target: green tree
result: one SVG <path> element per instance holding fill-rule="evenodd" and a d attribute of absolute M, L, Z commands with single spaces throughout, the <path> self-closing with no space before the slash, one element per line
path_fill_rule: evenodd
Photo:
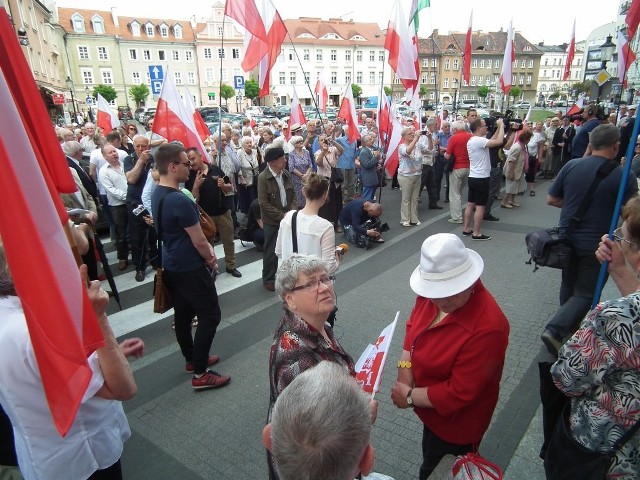
<path fill-rule="evenodd" d="M 254 99 L 258 98 L 259 94 L 259 86 L 256 80 L 252 79 L 245 80 L 245 97 L 253 101 Z"/>
<path fill-rule="evenodd" d="M 391 87 L 387 86 L 384 86 L 384 92 L 386 96 L 390 96 L 392 92 L 392 91 Z"/>
<path fill-rule="evenodd" d="M 145 103 L 150 93 L 149 89 L 146 85 L 142 84 L 133 86 L 129 89 L 129 97 L 135 102 L 136 108 L 139 108 L 142 103 Z"/>
<path fill-rule="evenodd" d="M 94 89 L 92 94 L 96 99 L 99 93 L 107 102 L 111 102 L 117 98 L 117 91 L 111 86 L 106 85 L 102 84 L 98 84 Z"/>
<path fill-rule="evenodd" d="M 419 92 L 420 98 L 424 97 L 428 94 L 426 85 L 420 85 L 420 89 Z"/>
<path fill-rule="evenodd" d="M 224 84 L 222 84 L 220 88 L 220 96 L 225 99 L 225 105 L 228 105 L 228 99 L 234 97 L 235 95 L 235 90 L 231 86 Z M 246 88 L 246 83 L 245 86 Z"/>
<path fill-rule="evenodd" d="M 513 97 L 516 100 L 518 100 L 522 92 L 522 90 L 518 87 L 512 87 L 510 90 L 509 95 Z"/>
<path fill-rule="evenodd" d="M 362 89 L 358 84 L 352 83 L 351 86 L 352 90 L 352 94 L 356 104 L 357 104 L 361 103 L 358 100 L 362 93 Z"/>
<path fill-rule="evenodd" d="M 571 85 L 570 90 L 571 91 L 575 90 L 577 95 L 579 95 L 583 93 L 589 94 L 591 92 L 591 88 L 592 82 L 590 81 L 586 81 L 582 82 L 577 82 Z"/>
<path fill-rule="evenodd" d="M 477 94 L 479 98 L 483 98 L 486 99 L 489 94 L 489 87 L 485 86 L 479 86 L 477 90 Z"/>

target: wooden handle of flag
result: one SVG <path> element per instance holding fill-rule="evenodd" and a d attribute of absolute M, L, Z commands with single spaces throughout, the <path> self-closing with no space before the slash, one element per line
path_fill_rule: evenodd
<path fill-rule="evenodd" d="M 79 268 L 83 263 L 78 247 L 71 228 L 74 228 L 69 220 L 63 226 L 64 231 L 72 253 L 76 262 L 76 263 Z"/>

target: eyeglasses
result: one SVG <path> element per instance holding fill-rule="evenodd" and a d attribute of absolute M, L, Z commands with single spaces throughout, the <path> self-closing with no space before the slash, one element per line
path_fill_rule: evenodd
<path fill-rule="evenodd" d="M 636 246 L 640 246 L 638 244 L 630 241 L 624 238 L 622 230 L 622 227 L 620 227 L 615 230 L 614 230 L 613 234 L 614 240 L 620 244 L 622 244 L 622 242 L 626 242 L 630 245 Z"/>
<path fill-rule="evenodd" d="M 132 130 L 136 130 L 138 129 L 134 126 L 130 127 L 127 129 Z"/>
<path fill-rule="evenodd" d="M 636 144 L 635 143 L 635 148 L 636 148 L 640 147 L 640 143 Z"/>
<path fill-rule="evenodd" d="M 171 163 L 178 165 L 176 164 L 184 165 L 188 166 L 189 168 L 192 164 L 191 160 L 186 162 L 173 162 Z"/>
<path fill-rule="evenodd" d="M 326 286 L 330 286 L 334 284 L 335 280 L 335 276 L 331 275 L 333 276 L 321 277 L 320 279 L 307 282 L 306 284 L 294 287 L 291 290 L 291 292 L 298 291 L 305 291 L 310 292 L 319 290 L 320 283 Z"/>

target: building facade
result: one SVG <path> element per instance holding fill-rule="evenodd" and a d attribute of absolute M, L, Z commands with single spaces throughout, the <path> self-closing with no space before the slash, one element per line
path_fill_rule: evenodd
<path fill-rule="evenodd" d="M 548 46 L 540 44 L 536 47 L 543 53 L 540 64 L 540 68 L 538 78 L 536 103 L 542 106 L 548 100 L 563 100 L 568 102 L 575 101 L 577 93 L 572 86 L 583 81 L 583 57 L 584 53 L 576 44 L 576 48 L 573 60 L 571 64 L 569 77 L 565 80 L 563 78 L 568 56 L 568 44 L 552 46 Z"/>

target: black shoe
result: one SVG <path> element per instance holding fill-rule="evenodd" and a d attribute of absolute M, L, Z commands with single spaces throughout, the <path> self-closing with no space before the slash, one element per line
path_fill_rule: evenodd
<path fill-rule="evenodd" d="M 472 235 L 473 232 L 471 231 L 464 231 L 463 229 L 462 235 L 464 236 L 468 236 Z"/>
<path fill-rule="evenodd" d="M 491 236 L 490 236 L 482 234 L 481 235 L 475 236 L 476 235 L 471 235 L 471 238 L 474 240 L 490 240 L 491 238 Z"/>
<path fill-rule="evenodd" d="M 242 276 L 242 275 L 237 268 L 233 268 L 235 269 L 227 269 L 226 272 L 237 278 L 243 277 Z"/>
<path fill-rule="evenodd" d="M 545 329 L 541 335 L 541 339 L 550 354 L 556 357 L 558 356 L 558 352 L 560 348 L 561 348 L 563 344 L 561 339 L 557 338 L 549 329 Z"/>
<path fill-rule="evenodd" d="M 145 279 L 145 272 L 142 270 L 137 270 L 135 276 L 135 280 L 138 282 L 143 282 Z"/>
<path fill-rule="evenodd" d="M 494 216 L 490 214 L 485 214 L 483 218 L 485 221 L 499 221 L 499 218 Z"/>
<path fill-rule="evenodd" d="M 443 209 L 443 207 L 439 205 L 436 204 L 436 205 L 429 206 L 428 209 L 439 210 Z"/>
<path fill-rule="evenodd" d="M 261 244 L 255 243 L 254 242 L 255 247 L 258 252 L 263 252 L 263 246 Z"/>
<path fill-rule="evenodd" d="M 449 203 L 449 199 L 447 197 L 444 201 L 444 203 Z"/>
<path fill-rule="evenodd" d="M 385 241 L 385 240 L 381 238 L 377 238 L 377 239 L 372 238 L 371 237 L 370 242 L 377 243 L 384 243 Z"/>

